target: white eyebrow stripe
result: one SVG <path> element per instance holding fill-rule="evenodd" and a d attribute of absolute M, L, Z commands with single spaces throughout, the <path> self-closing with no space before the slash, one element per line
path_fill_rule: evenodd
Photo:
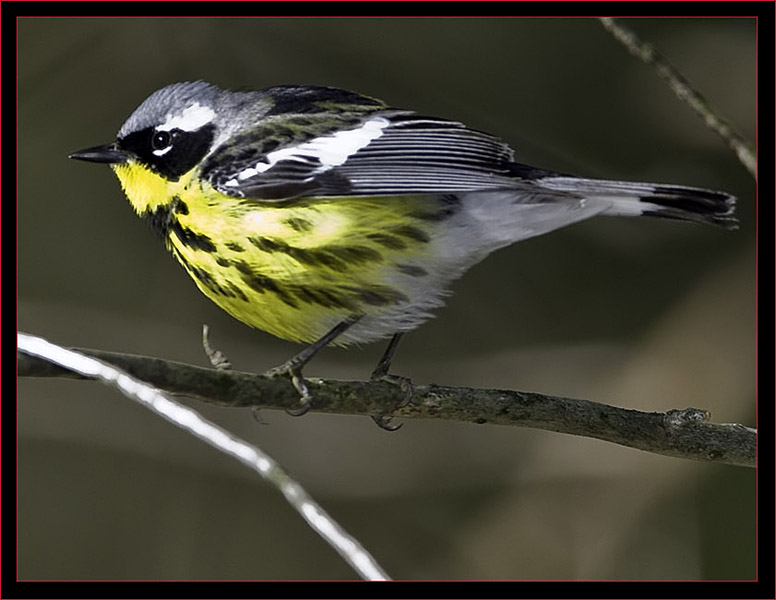
<path fill-rule="evenodd" d="M 195 103 L 186 108 L 183 112 L 168 116 L 167 120 L 156 128 L 157 131 L 169 131 L 176 129 L 189 132 L 194 131 L 213 121 L 215 113 L 211 108 Z"/>

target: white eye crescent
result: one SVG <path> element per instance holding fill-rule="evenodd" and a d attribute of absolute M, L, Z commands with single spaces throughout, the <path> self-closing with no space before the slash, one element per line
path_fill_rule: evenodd
<path fill-rule="evenodd" d="M 173 137 L 171 133 L 167 131 L 156 131 L 153 135 L 151 141 L 152 152 L 156 156 L 162 156 L 169 152 L 172 148 L 172 139 Z"/>

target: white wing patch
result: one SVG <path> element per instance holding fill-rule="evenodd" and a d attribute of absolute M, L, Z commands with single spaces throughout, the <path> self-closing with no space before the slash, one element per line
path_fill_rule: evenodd
<path fill-rule="evenodd" d="M 292 147 L 284 148 L 268 153 L 263 159 L 254 166 L 244 169 L 233 178 L 226 182 L 226 186 L 238 186 L 241 181 L 265 172 L 269 170 L 279 162 L 288 160 L 311 164 L 319 164 L 304 181 L 309 181 L 319 174 L 346 162 L 348 158 L 382 135 L 384 129 L 390 124 L 387 119 L 380 117 L 375 117 L 363 123 L 359 128 L 343 131 L 339 131 L 330 135 L 322 136 Z"/>

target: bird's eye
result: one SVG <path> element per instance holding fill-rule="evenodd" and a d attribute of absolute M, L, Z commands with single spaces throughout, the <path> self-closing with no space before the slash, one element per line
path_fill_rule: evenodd
<path fill-rule="evenodd" d="M 169 131 L 158 131 L 152 136 L 151 143 L 152 149 L 157 151 L 162 150 L 166 148 L 170 145 L 172 137 Z"/>

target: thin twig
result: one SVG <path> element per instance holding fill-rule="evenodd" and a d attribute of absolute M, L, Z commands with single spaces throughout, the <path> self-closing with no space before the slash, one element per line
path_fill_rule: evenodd
<path fill-rule="evenodd" d="M 18 347 L 23 353 L 18 356 L 33 356 L 86 377 L 98 379 L 117 388 L 128 397 L 136 401 L 224 453 L 231 456 L 255 471 L 280 491 L 291 505 L 323 539 L 343 557 L 364 580 L 389 580 L 388 576 L 370 554 L 317 504 L 301 485 L 291 478 L 272 457 L 202 417 L 196 411 L 168 398 L 159 390 L 146 383 L 135 378 L 107 363 L 51 343 L 41 338 L 18 333 Z"/>
<path fill-rule="evenodd" d="M 397 386 L 378 381 L 342 381 L 307 378 L 313 398 L 312 411 L 343 414 L 390 415 L 407 418 L 438 418 L 482 424 L 495 424 L 528 427 L 594 438 L 662 455 L 750 467 L 756 466 L 756 430 L 737 424 L 716 424 L 708 422 L 709 415 L 706 411 L 692 408 L 669 411 L 665 413 L 636 411 L 584 400 L 505 390 L 461 388 L 434 385 L 414 386 L 411 400 L 407 404 L 405 392 Z M 294 408 L 298 403 L 298 394 L 286 379 L 240 372 L 209 369 L 153 358 L 90 350 L 77 351 L 115 365 L 138 378 L 171 393 L 191 396 L 205 402 L 234 407 Z M 18 358 L 19 375 L 31 377 L 73 377 L 68 372 L 20 352 Z"/>
<path fill-rule="evenodd" d="M 737 155 L 739 160 L 757 181 L 757 162 L 755 149 L 751 143 L 734 129 L 729 123 L 712 108 L 710 104 L 679 72 L 673 65 L 650 44 L 640 40 L 636 34 L 618 19 L 610 18 L 599 18 L 602 25 L 635 56 L 648 65 L 654 67 L 659 76 L 668 82 L 671 89 L 678 98 L 690 106 L 703 120 L 707 126 L 718 134 Z"/>

